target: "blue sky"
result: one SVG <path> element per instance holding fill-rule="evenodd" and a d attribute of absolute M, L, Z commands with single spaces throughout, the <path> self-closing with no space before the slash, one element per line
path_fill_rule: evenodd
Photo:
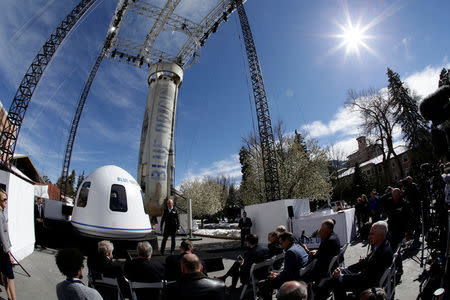
<path fill-rule="evenodd" d="M 347 154 L 356 149 L 359 119 L 357 115 L 344 108 L 348 89 L 384 88 L 387 84 L 386 68 L 391 67 L 418 95 L 425 96 L 436 89 L 438 74 L 443 66 L 449 68 L 448 12 L 450 8 L 450 2 L 445 0 L 428 2 L 418 0 L 398 1 L 334 1 L 330 0 L 298 1 L 248 0 L 245 4 L 262 67 L 273 124 L 283 119 L 287 131 L 304 130 L 324 146 L 335 144 Z M 242 144 L 241 139 L 253 130 L 252 120 L 256 121 L 250 84 L 246 80 L 245 49 L 239 38 L 240 28 L 236 13 L 207 40 L 198 63 L 185 71 L 183 84 L 179 92 L 175 139 L 176 155 L 175 184 L 179 186 L 184 178 L 222 173 L 240 180 L 240 167 L 237 155 Z M 48 175 L 54 183 L 60 175 L 68 130 L 84 83 L 102 45 L 116 2 L 111 0 L 100 0 L 60 47 L 42 79 L 30 104 L 19 138 L 16 153 L 29 154 L 42 175 Z M 147 72 L 121 63 L 104 60 L 92 86 L 80 123 L 72 157 L 71 169 L 88 173 L 103 165 L 112 164 L 120 166 L 136 177 L 140 134 L 147 93 Z M 71 0 L 2 0 L 0 6 L 0 100 L 8 110 L 19 83 L 32 60 L 52 31 L 78 2 Z M 347 27 L 349 17 L 353 24 L 372 25 L 363 33 L 369 37 L 364 42 L 371 50 L 359 46 L 359 56 L 353 51 L 346 53 L 346 47 L 335 49 L 343 40 L 341 26 Z M 183 1 L 180 10 L 192 14 L 205 10 L 211 2 L 204 0 Z"/>

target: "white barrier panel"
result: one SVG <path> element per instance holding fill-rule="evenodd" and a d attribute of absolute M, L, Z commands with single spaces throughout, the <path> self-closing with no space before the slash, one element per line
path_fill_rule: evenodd
<path fill-rule="evenodd" d="M 321 241 L 319 237 L 309 238 L 318 229 L 319 229 L 323 221 L 327 219 L 334 219 L 336 223 L 333 231 L 338 235 L 342 246 L 352 240 L 356 232 L 354 221 L 354 215 L 355 209 L 351 208 L 338 212 L 333 212 L 329 211 L 303 216 L 293 220 L 294 235 L 300 240 L 302 236 L 302 234 L 308 238 L 304 239 L 304 243 L 310 248 L 318 248 Z"/>
<path fill-rule="evenodd" d="M 259 238 L 260 243 L 264 244 L 267 243 L 267 234 L 274 231 L 277 226 L 282 225 L 286 226 L 289 230 L 289 225 L 288 206 L 293 206 L 294 218 L 297 218 L 310 212 L 309 200 L 305 199 L 285 199 L 265 203 L 246 206 L 245 209 L 249 218 L 251 218 L 253 225 L 251 229 L 251 233 L 256 234 Z"/>
<path fill-rule="evenodd" d="M 9 235 L 12 245 L 11 251 L 17 260 L 19 261 L 31 254 L 34 250 L 35 235 L 34 234 L 34 185 L 6 171 L 0 170 L 0 183 L 5 184 L 8 195 L 8 204 L 6 209 L 7 211 Z"/>

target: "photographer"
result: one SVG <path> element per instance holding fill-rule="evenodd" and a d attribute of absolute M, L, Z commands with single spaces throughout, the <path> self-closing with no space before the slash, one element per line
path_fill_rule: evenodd
<path fill-rule="evenodd" d="M 403 188 L 403 193 L 405 200 L 408 205 L 410 216 L 410 224 L 409 228 L 410 232 L 409 232 L 414 239 L 414 243 L 416 246 L 419 242 L 419 239 L 421 231 L 421 200 L 420 198 L 421 196 L 417 187 L 416 183 L 413 182 L 413 178 L 411 176 L 407 176 L 402 182 Z"/>

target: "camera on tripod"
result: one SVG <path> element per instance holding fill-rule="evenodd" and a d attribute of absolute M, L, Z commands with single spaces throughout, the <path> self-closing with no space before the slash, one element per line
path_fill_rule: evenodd
<path fill-rule="evenodd" d="M 433 124 L 431 133 L 432 137 L 432 142 L 437 156 L 446 156 L 450 159 L 450 153 L 449 149 L 450 141 L 450 127 L 448 127 L 443 130 L 436 127 L 439 125 L 450 119 L 450 85 L 443 85 L 434 92 L 422 100 L 419 106 L 419 110 L 422 116 L 427 120 L 432 121 Z"/>

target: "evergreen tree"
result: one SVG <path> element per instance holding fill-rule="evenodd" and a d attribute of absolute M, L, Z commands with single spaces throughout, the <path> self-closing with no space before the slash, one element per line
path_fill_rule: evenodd
<path fill-rule="evenodd" d="M 448 69 L 443 68 L 441 71 L 439 80 L 438 87 L 440 87 L 444 85 L 450 85 L 450 70 Z"/>
<path fill-rule="evenodd" d="M 81 174 L 78 176 L 77 183 L 75 190 L 75 194 L 76 194 L 81 185 L 85 178 L 85 171 L 83 170 Z"/>
<path fill-rule="evenodd" d="M 294 143 L 300 145 L 303 151 L 306 153 L 308 152 L 307 146 L 305 140 L 305 138 L 299 133 L 295 129 L 294 136 Z"/>
<path fill-rule="evenodd" d="M 410 148 L 418 148 L 424 143 L 430 143 L 429 129 L 425 120 L 420 114 L 418 110 L 417 99 L 413 97 L 408 89 L 403 84 L 398 73 L 395 72 L 388 68 L 387 73 L 389 83 L 388 87 L 389 95 L 389 99 L 395 107 L 394 115 L 402 129 L 406 141 L 407 141 Z"/>
<path fill-rule="evenodd" d="M 361 195 L 361 194 L 366 193 L 371 189 L 369 181 L 365 173 L 363 173 L 358 163 L 356 163 L 354 167 L 354 171 L 352 183 L 353 191 L 353 197 L 352 201 Z"/>
<path fill-rule="evenodd" d="M 71 174 L 68 177 L 66 183 L 66 196 L 70 197 L 74 197 L 75 196 L 74 187 L 75 179 L 76 177 L 75 170 L 72 170 Z M 62 177 L 59 177 L 56 184 L 59 189 L 62 190 Z"/>

